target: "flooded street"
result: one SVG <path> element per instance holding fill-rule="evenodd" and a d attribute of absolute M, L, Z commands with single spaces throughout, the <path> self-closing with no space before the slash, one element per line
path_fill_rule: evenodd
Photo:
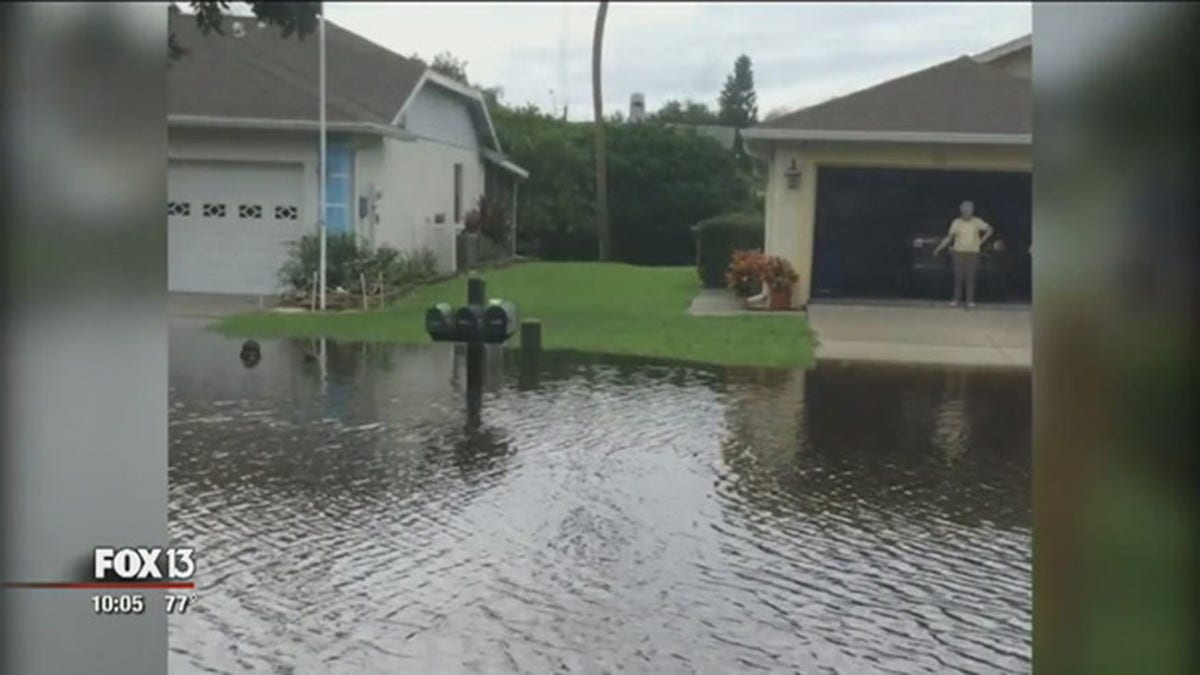
<path fill-rule="evenodd" d="M 238 358 L 240 343 L 203 331 L 203 323 L 175 319 L 171 326 L 170 525 L 175 542 L 197 548 L 199 601 L 170 624 L 172 672 L 587 673 L 870 673 L 1029 672 L 1031 587 L 1030 380 L 1028 371 L 977 371 L 824 364 L 810 371 L 690 366 L 611 357 L 545 354 L 535 372 L 510 359 L 492 358 L 480 406 L 468 410 L 463 357 L 451 345 L 403 346 L 325 343 L 307 340 L 263 342 L 261 363 L 248 370 Z"/>

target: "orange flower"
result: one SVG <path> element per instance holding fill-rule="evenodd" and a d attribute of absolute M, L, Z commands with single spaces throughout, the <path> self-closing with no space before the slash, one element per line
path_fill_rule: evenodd
<path fill-rule="evenodd" d="M 754 295 L 760 291 L 764 270 L 765 256 L 757 251 L 734 251 L 725 277 L 727 286 L 743 297 Z"/>

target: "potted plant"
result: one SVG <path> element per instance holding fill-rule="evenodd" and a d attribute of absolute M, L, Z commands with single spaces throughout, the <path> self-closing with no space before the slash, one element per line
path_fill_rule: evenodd
<path fill-rule="evenodd" d="M 746 298 L 759 294 L 762 289 L 764 266 L 766 258 L 762 253 L 754 250 L 741 250 L 733 252 L 725 277 L 727 287 L 734 291 L 738 298 Z"/>
<path fill-rule="evenodd" d="M 770 309 L 790 309 L 792 304 L 792 292 L 795 285 L 799 280 L 799 276 L 787 260 L 778 256 L 770 256 L 763 261 L 762 282 L 770 292 Z"/>

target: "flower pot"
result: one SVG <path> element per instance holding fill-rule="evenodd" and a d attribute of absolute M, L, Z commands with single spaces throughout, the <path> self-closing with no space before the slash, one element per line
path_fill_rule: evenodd
<path fill-rule="evenodd" d="M 735 295 L 740 298 L 748 298 L 758 294 L 761 288 L 761 284 L 755 280 L 751 280 L 747 282 L 740 282 L 735 285 L 734 290 Z"/>
<path fill-rule="evenodd" d="M 789 287 L 781 289 L 772 288 L 770 294 L 770 308 L 774 310 L 782 310 L 791 309 L 792 303 L 792 289 Z"/>

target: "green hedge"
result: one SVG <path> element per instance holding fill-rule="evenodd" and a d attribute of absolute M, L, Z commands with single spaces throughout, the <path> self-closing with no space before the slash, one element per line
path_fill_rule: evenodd
<path fill-rule="evenodd" d="M 365 275 L 368 282 L 373 283 L 381 278 L 386 287 L 395 287 L 433 277 L 437 274 L 437 258 L 433 252 L 425 249 L 405 253 L 393 248 L 381 246 L 373 250 L 357 242 L 354 234 L 329 234 L 326 241 L 326 282 L 329 289 L 341 288 L 358 291 L 361 275 Z M 306 290 L 312 287 L 314 275 L 318 274 L 320 242 L 319 235 L 306 235 L 291 244 L 289 256 L 278 272 L 279 279 L 285 286 L 295 290 Z"/>
<path fill-rule="evenodd" d="M 753 209 L 749 178 L 740 171 L 734 154 L 712 139 L 690 131 L 653 124 L 621 124 L 609 122 L 606 131 L 611 260 L 639 265 L 688 265 L 695 260 L 691 228 L 705 217 Z M 569 122 L 546 115 L 534 107 L 514 109 L 495 105 L 491 111 L 500 141 L 513 160 L 531 173 L 518 190 L 517 252 L 549 260 L 596 260 L 599 252 L 596 226 L 594 124 Z"/>
<path fill-rule="evenodd" d="M 762 250 L 764 243 L 764 215 L 756 213 L 732 213 L 709 218 L 696 225 L 695 230 L 697 253 L 697 270 L 703 285 L 708 288 L 724 288 L 724 276 L 734 250 L 755 249 Z"/>

